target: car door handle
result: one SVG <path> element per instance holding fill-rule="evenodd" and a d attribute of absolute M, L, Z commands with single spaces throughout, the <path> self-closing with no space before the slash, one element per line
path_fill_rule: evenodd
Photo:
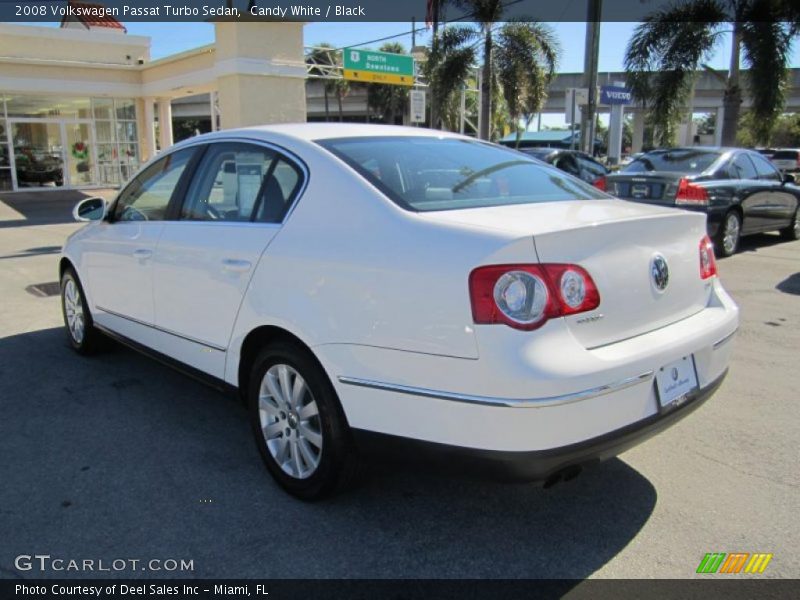
<path fill-rule="evenodd" d="M 238 272 L 244 272 L 249 271 L 252 265 L 251 262 L 246 260 L 230 259 L 223 259 L 222 263 L 223 265 L 223 269 L 227 271 Z"/>
<path fill-rule="evenodd" d="M 153 251 L 149 249 L 137 249 L 133 251 L 133 256 L 138 259 L 146 259 L 152 257 Z"/>

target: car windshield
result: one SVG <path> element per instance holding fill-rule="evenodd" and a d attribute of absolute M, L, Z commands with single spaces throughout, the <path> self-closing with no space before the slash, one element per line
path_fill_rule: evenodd
<path fill-rule="evenodd" d="M 573 177 L 512 150 L 482 142 L 452 138 L 405 136 L 346 138 L 318 140 L 319 144 L 346 162 L 403 208 L 415 211 L 435 211 L 573 200 L 584 200 L 609 197 L 597 189 Z"/>
<path fill-rule="evenodd" d="M 665 171 L 687 173 L 701 173 L 707 169 L 721 156 L 721 152 L 697 149 L 675 149 L 671 150 L 659 150 L 650 152 L 638 157 L 621 170 L 625 172 L 636 172 Z"/>
<path fill-rule="evenodd" d="M 800 154 L 797 150 L 781 150 L 775 152 L 771 155 L 773 159 L 784 160 L 788 159 L 791 160 L 797 160 Z"/>

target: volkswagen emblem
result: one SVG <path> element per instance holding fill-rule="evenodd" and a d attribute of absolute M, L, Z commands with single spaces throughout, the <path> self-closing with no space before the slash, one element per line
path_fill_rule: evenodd
<path fill-rule="evenodd" d="M 661 254 L 656 254 L 653 258 L 651 264 L 651 275 L 654 286 L 659 292 L 663 292 L 666 288 L 669 282 L 669 268 L 666 260 Z"/>

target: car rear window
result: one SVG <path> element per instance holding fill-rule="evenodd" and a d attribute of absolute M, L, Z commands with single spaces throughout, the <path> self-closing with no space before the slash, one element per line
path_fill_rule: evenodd
<path fill-rule="evenodd" d="M 416 136 L 387 136 L 317 140 L 319 144 L 346 162 L 401 207 L 415 211 L 435 211 L 573 200 L 585 200 L 609 197 L 597 189 L 556 169 L 509 149 L 483 142 L 459 139 Z"/>
<path fill-rule="evenodd" d="M 637 172 L 664 171 L 687 173 L 701 173 L 707 169 L 721 156 L 721 152 L 695 149 L 677 149 L 673 150 L 664 150 L 649 152 L 637 158 L 621 170 L 630 173 Z"/>
<path fill-rule="evenodd" d="M 771 158 L 775 160 L 797 160 L 800 153 L 796 150 L 780 150 L 773 153 Z"/>

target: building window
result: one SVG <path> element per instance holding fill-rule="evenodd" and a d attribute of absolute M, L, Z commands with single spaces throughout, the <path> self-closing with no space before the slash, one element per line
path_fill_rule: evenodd
<path fill-rule="evenodd" d="M 93 98 L 0 94 L 0 191 L 12 189 L 14 181 L 20 187 L 35 187 L 67 184 L 72 186 L 101 185 L 121 185 L 133 176 L 139 167 L 139 144 L 135 100 L 131 98 Z M 16 180 L 13 176 L 12 163 L 16 169 Z"/>
<path fill-rule="evenodd" d="M 72 98 L 41 96 L 7 95 L 7 114 L 9 118 L 47 118 L 70 119 L 91 119 L 89 98 Z"/>
<path fill-rule="evenodd" d="M 98 165 L 100 182 L 112 185 L 121 185 L 133 176 L 139 167 L 139 155 L 138 133 L 136 120 L 135 101 L 131 99 L 94 98 L 92 102 L 98 151 Z"/>
<path fill-rule="evenodd" d="M 8 141 L 7 125 L 4 116 L 3 96 L 0 94 L 0 191 L 8 191 L 12 189 L 12 178 L 10 166 L 10 153 Z"/>

